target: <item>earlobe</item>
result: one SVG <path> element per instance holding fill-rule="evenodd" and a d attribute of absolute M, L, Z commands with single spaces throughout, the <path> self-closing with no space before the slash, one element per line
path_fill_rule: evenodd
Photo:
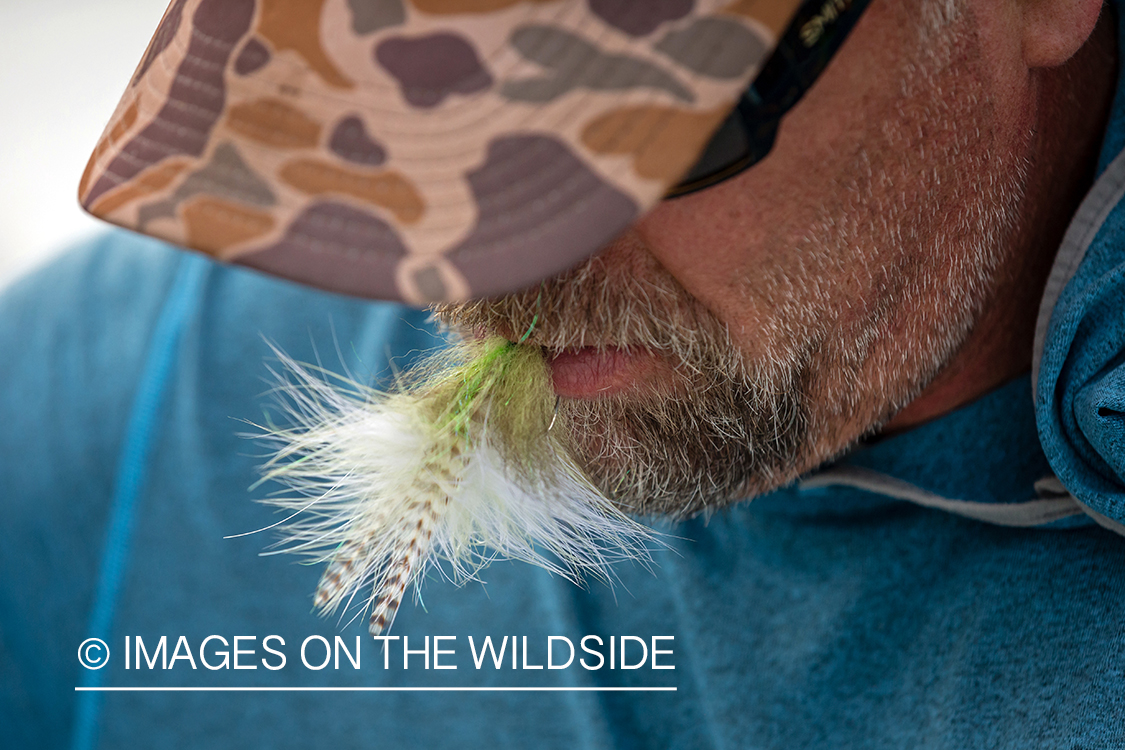
<path fill-rule="evenodd" d="M 1023 42 L 1022 49 L 1024 60 L 1029 68 L 1047 68 L 1061 66 L 1082 47 L 1095 28 L 1104 0 L 1023 0 Z"/>

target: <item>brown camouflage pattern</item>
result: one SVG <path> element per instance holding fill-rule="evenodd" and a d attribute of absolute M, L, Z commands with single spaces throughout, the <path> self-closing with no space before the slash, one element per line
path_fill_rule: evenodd
<path fill-rule="evenodd" d="M 766 58 L 798 5 L 796 0 L 174 0 L 84 172 L 78 195 L 86 210 L 109 221 L 228 260 L 337 292 L 420 304 L 514 291 L 571 266 L 600 248 L 655 204 L 689 167 Z"/>

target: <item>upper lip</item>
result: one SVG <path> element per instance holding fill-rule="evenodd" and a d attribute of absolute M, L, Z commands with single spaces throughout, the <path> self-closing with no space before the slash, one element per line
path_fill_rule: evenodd
<path fill-rule="evenodd" d="M 581 342 L 575 345 L 569 345 L 561 348 L 543 345 L 536 340 L 535 329 L 531 330 L 530 335 L 523 333 L 517 335 L 507 323 L 501 322 L 496 322 L 484 327 L 478 327 L 472 330 L 474 337 L 481 338 L 493 335 L 501 337 L 513 343 L 524 343 L 541 347 L 547 356 L 555 355 L 565 352 L 576 352 L 583 349 L 593 349 L 599 351 L 614 349 L 627 349 L 634 348 L 627 344 L 615 341 Z"/>

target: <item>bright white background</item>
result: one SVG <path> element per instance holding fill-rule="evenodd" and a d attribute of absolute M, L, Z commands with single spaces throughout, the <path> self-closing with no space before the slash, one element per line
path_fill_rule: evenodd
<path fill-rule="evenodd" d="M 83 213 L 76 203 L 77 186 L 85 164 L 167 6 L 169 0 L 0 0 L 0 285 L 77 240 L 103 230 L 105 225 Z"/>

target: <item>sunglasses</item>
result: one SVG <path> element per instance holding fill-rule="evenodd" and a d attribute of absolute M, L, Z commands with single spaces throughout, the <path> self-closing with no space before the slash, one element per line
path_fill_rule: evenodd
<path fill-rule="evenodd" d="M 667 192 L 664 198 L 673 198 L 709 187 L 742 172 L 764 158 L 773 146 L 780 120 L 801 98 L 822 73 L 868 4 L 870 0 L 810 0 L 801 5 L 772 55 L 730 115 L 717 130 L 699 160 L 682 181 Z"/>

